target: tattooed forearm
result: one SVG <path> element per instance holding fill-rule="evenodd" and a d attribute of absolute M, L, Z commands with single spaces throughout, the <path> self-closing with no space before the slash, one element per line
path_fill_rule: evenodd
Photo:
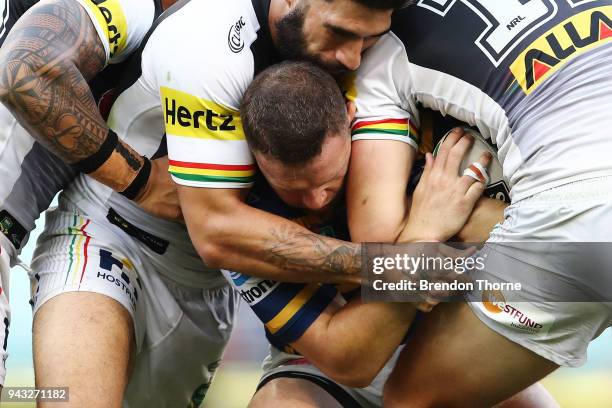
<path fill-rule="evenodd" d="M 141 160 L 134 151 L 129 149 L 129 147 L 121 143 L 116 146 L 115 150 L 124 158 L 126 162 L 132 170 L 137 171 L 142 167 L 142 162 Z"/>
<path fill-rule="evenodd" d="M 295 228 L 283 227 L 270 231 L 271 238 L 266 244 L 267 261 L 283 269 L 300 273 L 306 272 L 317 273 L 327 273 L 339 275 L 347 275 L 358 274 L 361 268 L 360 245 L 330 238 Z"/>
<path fill-rule="evenodd" d="M 93 25 L 83 8 L 76 2 L 68 0 L 55 0 L 37 5 L 28 11 L 13 28 L 0 51 L 0 98 L 32 136 L 64 160 L 72 164 L 98 151 L 107 134 L 108 129 L 97 108 L 87 82 L 103 68 L 105 63 L 105 52 Z"/>

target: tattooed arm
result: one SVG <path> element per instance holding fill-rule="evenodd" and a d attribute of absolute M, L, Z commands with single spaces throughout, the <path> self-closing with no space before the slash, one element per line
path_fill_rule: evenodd
<path fill-rule="evenodd" d="M 109 133 L 109 129 L 99 112 L 87 82 L 101 71 L 106 63 L 106 51 L 90 17 L 82 6 L 74 0 L 43 0 L 25 13 L 13 27 L 0 51 L 0 99 L 34 138 L 67 163 L 73 164 L 89 158 L 99 152 Z M 174 185 L 166 174 L 167 161 L 152 161 L 151 175 L 147 184 L 138 192 L 135 201 L 152 214 L 173 219 L 181 217 Z M 96 169 L 88 175 L 119 192 L 124 191 L 136 177 L 144 164 L 144 158 L 124 142 L 119 141 L 108 158 Z"/>
<path fill-rule="evenodd" d="M 191 239 L 203 260 L 211 267 L 227 269 L 277 281 L 308 282 L 352 283 L 359 282 L 360 258 L 361 244 L 351 243 L 315 234 L 297 224 L 277 216 L 251 207 L 243 202 L 244 189 L 213 189 L 178 186 L 179 197 Z"/>
<path fill-rule="evenodd" d="M 108 133 L 108 128 L 99 113 L 87 82 L 104 68 L 106 61 L 105 50 L 92 22 L 83 7 L 73 0 L 55 0 L 42 2 L 30 9 L 14 26 L 0 51 L 0 98 L 33 137 L 66 162 L 73 164 L 94 154 L 99 150 Z M 143 162 L 142 157 L 125 144 L 120 143 L 107 162 L 90 175 L 118 191 L 124 190 L 135 177 Z"/>

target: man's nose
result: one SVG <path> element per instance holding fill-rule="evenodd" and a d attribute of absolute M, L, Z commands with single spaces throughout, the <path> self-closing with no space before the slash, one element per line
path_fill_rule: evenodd
<path fill-rule="evenodd" d="M 360 66 L 361 60 L 361 54 L 363 50 L 364 44 L 363 39 L 351 41 L 346 43 L 336 51 L 336 58 L 343 66 L 352 71 L 356 70 Z"/>
<path fill-rule="evenodd" d="M 312 210 L 319 210 L 323 208 L 327 203 L 328 193 L 323 189 L 319 190 L 314 190 L 307 193 L 303 197 L 302 202 L 305 208 Z"/>

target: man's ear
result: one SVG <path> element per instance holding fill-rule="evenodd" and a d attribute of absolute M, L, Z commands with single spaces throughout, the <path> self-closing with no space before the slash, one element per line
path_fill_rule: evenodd
<path fill-rule="evenodd" d="M 349 124 L 353 124 L 352 123 L 356 114 L 356 108 L 355 104 L 351 101 L 347 101 L 346 103 L 347 115 L 349 120 Z"/>

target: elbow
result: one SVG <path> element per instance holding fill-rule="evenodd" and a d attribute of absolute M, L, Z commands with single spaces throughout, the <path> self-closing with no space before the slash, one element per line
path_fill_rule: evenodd
<path fill-rule="evenodd" d="M 214 269 L 220 269 L 224 267 L 223 252 L 221 246 L 213 242 L 208 242 L 198 245 L 197 246 L 197 251 L 203 261 L 207 267 Z"/>
<path fill-rule="evenodd" d="M 199 256 L 208 267 L 214 269 L 226 268 L 227 255 L 228 251 L 225 247 L 224 237 L 227 237 L 222 227 L 224 223 L 215 221 L 215 216 L 211 216 L 206 222 L 198 226 L 196 234 L 191 236 L 193 242 Z"/>

